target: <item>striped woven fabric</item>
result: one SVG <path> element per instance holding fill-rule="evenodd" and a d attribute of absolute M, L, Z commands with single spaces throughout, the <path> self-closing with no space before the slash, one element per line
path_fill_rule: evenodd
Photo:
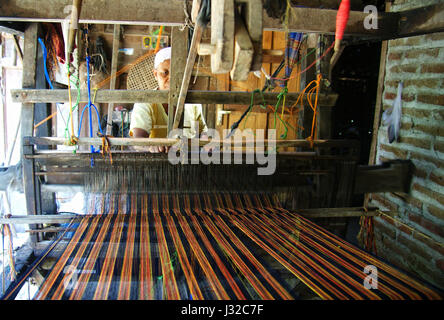
<path fill-rule="evenodd" d="M 285 51 L 285 74 L 284 78 L 287 79 L 291 76 L 294 67 L 296 63 L 299 58 L 299 53 L 303 35 L 303 33 L 293 32 L 288 33 L 286 46 Z M 282 87 L 286 86 L 287 82 L 281 80 L 275 79 L 275 81 L 278 85 Z"/>
<path fill-rule="evenodd" d="M 72 238 L 34 298 L 39 299 L 277 299 L 299 299 L 297 291 L 292 288 L 288 275 L 301 281 L 322 299 L 442 299 L 438 293 L 298 215 L 281 208 L 273 198 L 263 195 L 196 194 L 182 195 L 133 195 L 95 197 L 96 203 L 91 205 L 94 211 L 80 222 Z M 367 275 L 363 269 L 368 265 L 372 265 L 378 269 L 378 289 L 365 289 L 364 282 Z"/>

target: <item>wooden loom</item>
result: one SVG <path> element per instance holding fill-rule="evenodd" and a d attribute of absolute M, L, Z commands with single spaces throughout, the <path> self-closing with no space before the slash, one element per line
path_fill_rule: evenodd
<path fill-rule="evenodd" d="M 193 195 L 166 195 L 146 194 L 91 196 L 90 213 L 82 218 L 74 233 L 37 294 L 35 299 L 198 299 L 299 299 L 301 288 L 290 279 L 296 279 L 323 299 L 442 299 L 439 293 L 402 273 L 297 214 L 281 208 L 276 200 L 262 194 L 220 194 L 201 193 Z M 370 290 L 363 285 L 367 277 L 363 270 L 370 265 L 378 269 L 378 286 Z M 4 297 L 9 299 L 14 293 L 13 287 Z M 44 259 L 48 250 L 38 259 Z"/>
<path fill-rule="evenodd" d="M 438 294 L 317 226 L 293 212 L 289 212 L 266 194 L 260 199 L 257 195 L 262 191 L 273 191 L 293 185 L 303 186 L 309 176 L 320 191 L 314 202 L 323 201 L 322 207 L 348 207 L 352 193 L 405 190 L 408 183 L 409 164 L 396 163 L 375 167 L 356 166 L 356 145 L 352 142 L 314 140 L 315 149 L 323 148 L 324 152 L 302 152 L 278 155 L 279 168 L 270 190 L 263 190 L 263 186 L 270 187 L 270 183 L 255 184 L 254 194 L 233 201 L 231 194 L 206 196 L 201 190 L 193 196 L 185 194 L 181 200 L 172 196 L 143 195 L 131 194 L 124 200 L 106 198 L 109 206 L 102 206 L 101 215 L 80 218 L 80 223 L 37 297 L 42 298 L 157 298 L 161 299 L 236 298 L 298 298 L 279 273 L 285 270 L 308 286 L 323 299 L 440 298 Z M 12 92 L 15 101 L 23 103 L 23 160 L 26 198 L 30 215 L 35 215 L 33 223 L 38 224 L 56 217 L 36 217 L 43 213 L 41 205 L 41 192 L 56 187 L 80 185 L 89 180 L 97 180 L 89 167 L 91 155 L 99 169 L 108 168 L 107 159 L 86 153 L 72 154 L 39 150 L 34 146 L 63 144 L 55 138 L 33 137 L 34 104 L 38 102 L 59 102 L 68 100 L 67 90 L 34 90 L 37 25 L 32 23 L 25 32 L 24 89 Z M 97 94 L 97 102 L 138 102 L 147 100 L 181 105 L 185 102 L 200 102 L 248 104 L 250 95 L 245 93 L 231 93 L 192 92 L 178 86 L 167 92 L 154 91 L 134 92 L 102 91 Z M 113 152 L 113 162 L 123 167 L 144 168 L 149 164 L 165 165 L 166 159 L 161 155 L 138 154 L 125 152 Z M 63 290 L 63 281 L 70 277 L 59 272 L 73 260 L 77 268 L 87 271 L 98 262 L 105 261 L 104 268 L 94 273 L 81 273 L 81 286 L 71 290 Z M 361 284 L 366 275 L 361 270 L 368 264 L 376 265 L 382 272 L 381 288 L 377 291 L 364 290 Z M 397 31 L 396 36 L 407 36 L 415 33 L 411 26 L 392 24 L 393 20 L 406 21 L 404 16 L 391 16 L 387 14 L 382 17 L 382 23 Z M 112 146 L 162 144 L 166 141 L 147 140 L 127 141 L 110 138 Z M 385 30 L 372 33 L 355 26 L 352 33 L 383 39 L 391 37 Z M 390 185 L 366 184 L 361 181 L 378 181 L 378 176 L 390 173 L 396 178 L 389 181 Z M 307 148 L 307 140 L 281 142 L 287 145 Z M 321 96 L 320 104 L 333 105 L 332 96 Z M 264 18 L 264 27 L 275 28 L 277 22 Z M 421 32 L 431 32 L 438 27 L 431 22 Z M 302 17 L 312 10 L 300 8 L 295 12 Z M 178 119 L 170 117 L 169 128 L 177 127 Z M 345 148 L 348 152 L 339 155 L 331 148 Z M 175 271 L 170 268 L 174 253 L 177 261 Z M 358 21 L 364 17 L 354 12 L 350 18 Z M 80 144 L 101 143 L 85 139 L 79 139 Z M 290 27 L 299 30 L 297 21 L 290 21 Z M 265 98 L 275 102 L 277 94 L 270 94 Z M 433 6 L 432 12 L 442 12 L 442 6 Z M 149 251 L 155 253 L 152 260 L 144 258 Z M 330 13 L 324 11 L 322 17 L 332 19 Z M 104 286 L 105 290 L 94 290 L 94 285 Z M 209 243 L 204 241 L 211 235 L 215 240 Z M 126 286 L 132 278 L 137 285 Z M 88 15 L 88 2 L 82 8 Z M 172 181 L 161 192 L 171 188 Z M 163 19 L 176 19 L 174 14 Z M 362 215 L 364 211 L 355 211 L 355 215 Z M 231 191 L 238 191 L 233 182 Z M 237 175 L 232 172 L 234 178 L 246 178 Z M 114 240 L 122 244 L 116 248 Z M 38 240 L 38 232 L 32 238 Z M 133 265 L 139 265 L 137 273 Z M 100 282 L 102 276 L 108 280 Z M 333 249 L 341 245 L 341 250 Z"/>

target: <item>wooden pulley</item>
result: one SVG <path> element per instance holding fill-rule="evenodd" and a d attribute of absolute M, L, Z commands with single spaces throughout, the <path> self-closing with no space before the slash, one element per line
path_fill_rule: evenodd
<path fill-rule="evenodd" d="M 230 72 L 231 79 L 237 81 L 246 81 L 250 71 L 257 71 L 261 69 L 262 63 L 262 0 L 212 0 L 211 7 L 211 43 L 200 43 L 198 49 L 198 55 L 211 55 L 211 71 L 215 74 L 221 74 Z"/>

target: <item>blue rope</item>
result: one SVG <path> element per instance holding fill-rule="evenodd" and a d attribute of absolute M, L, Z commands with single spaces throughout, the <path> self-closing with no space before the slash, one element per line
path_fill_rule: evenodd
<path fill-rule="evenodd" d="M 48 73 L 46 64 L 47 56 L 47 50 L 42 39 L 40 38 L 37 39 L 42 47 L 43 55 L 44 71 L 45 77 L 51 89 L 54 89 Z"/>
<path fill-rule="evenodd" d="M 84 113 L 87 107 L 88 108 L 89 124 L 89 133 L 91 138 L 93 137 L 92 120 L 92 107 L 94 108 L 98 120 L 100 123 L 100 118 L 98 110 L 96 106 L 92 103 L 91 96 L 90 76 L 89 71 L 90 61 L 90 57 L 88 56 L 86 57 L 87 69 L 87 77 L 88 99 L 88 103 L 83 109 L 81 115 L 78 133 L 78 136 L 80 136 L 81 128 L 83 120 Z M 90 146 L 91 153 L 99 153 L 101 149 L 95 149 L 93 145 Z M 93 157 L 91 155 L 91 167 L 95 166 L 94 165 Z M 104 135 L 101 127 L 99 123 L 99 130 L 102 136 Z"/>

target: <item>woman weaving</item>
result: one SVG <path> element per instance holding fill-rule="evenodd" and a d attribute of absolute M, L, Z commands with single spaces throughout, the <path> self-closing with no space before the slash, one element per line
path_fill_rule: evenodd
<path fill-rule="evenodd" d="M 167 138 L 168 110 L 168 104 L 146 103 L 135 103 L 132 111 L 129 136 L 136 138 Z M 153 73 L 158 83 L 158 90 L 169 90 L 170 86 L 170 74 L 171 46 L 160 50 L 155 56 Z M 208 130 L 202 112 L 202 104 L 185 104 L 184 109 L 184 135 L 190 138 L 196 137 L 196 133 L 192 124 L 194 122 L 199 123 L 199 135 Z M 149 152 L 166 152 L 167 148 L 160 146 L 151 146 L 147 148 Z"/>

